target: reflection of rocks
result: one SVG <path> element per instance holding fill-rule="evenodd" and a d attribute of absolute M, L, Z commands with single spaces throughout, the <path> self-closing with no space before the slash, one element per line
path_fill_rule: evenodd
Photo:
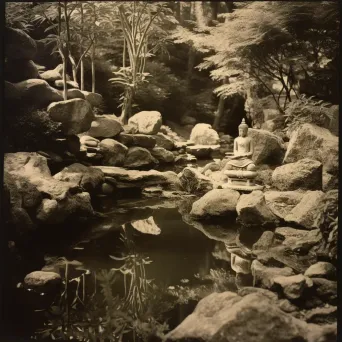
<path fill-rule="evenodd" d="M 193 203 L 192 209 L 190 214 L 197 218 L 201 218 L 201 219 L 220 216 L 224 216 L 229 214 L 236 213 L 236 206 L 240 195 L 237 191 L 229 189 L 215 189 L 208 192 L 202 197 L 200 199 Z"/>
<path fill-rule="evenodd" d="M 131 224 L 135 229 L 145 234 L 158 235 L 160 234 L 161 230 L 155 223 L 153 218 L 152 216 L 144 220 L 134 221 Z"/>
<path fill-rule="evenodd" d="M 191 209 L 192 203 L 189 201 L 185 201 L 180 203 L 178 207 L 180 212 L 182 216 L 183 221 L 189 225 L 199 230 L 210 239 L 226 243 L 230 243 L 235 242 L 237 233 L 237 227 L 234 227 L 234 224 L 232 223 L 227 227 L 223 226 L 221 221 L 220 224 L 205 224 L 195 220 L 193 218 L 189 213 Z"/>
<path fill-rule="evenodd" d="M 314 341 L 327 341 L 324 336 L 330 333 L 336 331 L 336 327 L 323 327 L 313 324 L 308 324 L 286 313 L 276 306 L 274 302 L 261 293 L 252 293 L 242 297 L 231 292 L 225 292 L 221 293 L 214 293 L 206 297 L 199 302 L 192 314 L 187 317 L 180 325 L 166 335 L 166 341 L 181 341 L 190 340 L 214 342 L 239 341 L 267 342 Z"/>

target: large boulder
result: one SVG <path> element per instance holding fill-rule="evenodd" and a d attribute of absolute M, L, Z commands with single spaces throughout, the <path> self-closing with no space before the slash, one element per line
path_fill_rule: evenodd
<path fill-rule="evenodd" d="M 291 342 L 295 341 L 310 342 L 329 341 L 323 338 L 327 332 L 333 330 L 313 324 L 309 324 L 286 313 L 279 308 L 273 299 L 261 292 L 256 292 L 248 294 L 243 297 L 229 291 L 220 293 L 213 293 L 201 300 L 197 305 L 193 313 L 186 317 L 182 323 L 166 335 L 166 341 L 189 341 L 222 342 L 232 341 L 241 342 Z"/>
<path fill-rule="evenodd" d="M 154 136 L 154 137 L 156 141 L 156 145 L 165 149 L 171 151 L 174 149 L 174 142 L 171 138 L 166 135 L 162 133 L 158 133 L 158 134 Z"/>
<path fill-rule="evenodd" d="M 311 278 L 323 278 L 331 280 L 335 280 L 337 271 L 335 266 L 328 262 L 326 262 L 320 261 L 315 264 L 311 265 L 305 272 L 304 275 Z"/>
<path fill-rule="evenodd" d="M 38 108 L 42 108 L 47 106 L 53 102 L 62 101 L 63 97 L 60 91 L 52 87 L 45 81 L 41 79 L 30 79 L 14 84 L 14 85 L 20 95 L 20 99 L 24 102 L 33 105 Z"/>
<path fill-rule="evenodd" d="M 113 139 L 111 139 L 107 138 L 107 139 L 102 140 L 99 145 L 100 150 L 103 156 L 103 164 L 109 166 L 119 166 L 123 165 L 125 160 L 128 149 L 126 146 Z"/>
<path fill-rule="evenodd" d="M 161 229 L 157 226 L 153 218 L 153 216 L 149 217 L 149 218 L 141 220 L 131 222 L 131 226 L 132 225 L 134 229 L 145 234 L 155 235 L 159 235 L 161 233 Z"/>
<path fill-rule="evenodd" d="M 229 189 L 214 189 L 205 194 L 205 195 L 195 202 L 193 204 L 190 214 L 195 217 L 201 219 L 220 216 L 224 216 L 232 213 L 236 213 L 236 207 L 238 200 L 240 196 L 239 192 Z"/>
<path fill-rule="evenodd" d="M 103 98 L 101 94 L 86 91 L 82 91 L 83 95 L 84 95 L 86 100 L 90 103 L 92 107 L 100 107 L 103 103 Z"/>
<path fill-rule="evenodd" d="M 283 144 L 282 140 L 274 134 L 265 130 L 259 129 L 249 129 L 248 134 L 253 141 L 254 145 L 254 152 L 252 158 L 256 165 L 265 164 L 269 164 L 274 165 L 281 164 L 284 155 Z"/>
<path fill-rule="evenodd" d="M 263 192 L 259 190 L 250 193 L 241 195 L 237 204 L 236 209 L 240 220 L 244 225 L 248 226 L 252 226 L 256 225 L 261 226 L 269 224 L 274 225 L 278 223 L 278 219 L 267 206 Z"/>
<path fill-rule="evenodd" d="M 90 105 L 88 102 L 82 99 L 72 99 L 69 100 L 51 103 L 47 109 L 51 119 L 57 122 L 61 122 L 63 131 L 67 135 L 78 134 L 87 131 L 91 126 L 91 124 L 94 118 L 94 114 Z"/>
<path fill-rule="evenodd" d="M 62 280 L 61 275 L 55 272 L 39 271 L 35 271 L 26 275 L 24 279 L 24 286 L 27 288 L 43 293 L 50 292 L 56 290 L 60 289 L 59 288 L 62 284 Z"/>
<path fill-rule="evenodd" d="M 100 185 L 104 182 L 104 175 L 102 171 L 98 169 L 91 168 L 79 163 L 74 163 L 53 176 L 56 180 L 65 181 L 75 184 L 75 186 L 81 186 L 85 191 L 92 192 Z"/>
<path fill-rule="evenodd" d="M 138 168 L 142 168 L 158 164 L 158 160 L 153 157 L 150 152 L 150 151 L 144 148 L 140 147 L 132 147 L 128 149 L 128 150 L 126 158 L 124 162 L 124 166 L 131 169 Z"/>
<path fill-rule="evenodd" d="M 17 60 L 24 59 L 29 60 L 33 59 L 37 51 L 37 46 L 35 40 L 31 38 L 28 34 L 23 31 L 19 29 L 12 28 L 6 27 L 5 30 L 5 48 L 4 50 L 7 58 L 10 59 L 19 59 Z"/>
<path fill-rule="evenodd" d="M 116 184 L 118 188 L 145 188 L 149 186 L 155 186 L 160 185 L 164 189 L 180 190 L 180 183 L 176 173 L 171 171 L 161 172 L 154 170 L 145 171 L 131 170 L 127 170 L 123 168 L 118 167 L 102 166 L 94 166 L 99 169 L 104 173 L 106 177 L 111 177 L 115 179 L 117 184 Z"/>
<path fill-rule="evenodd" d="M 183 169 L 183 170 L 178 176 L 183 189 L 189 192 L 202 193 L 207 192 L 213 189 L 213 182 L 207 177 L 201 174 L 197 169 L 191 167 L 187 167 Z"/>
<path fill-rule="evenodd" d="M 154 158 L 155 158 L 161 163 L 170 163 L 174 162 L 175 158 L 174 154 L 170 151 L 169 151 L 162 147 L 154 147 L 154 148 L 150 150 L 150 152 Z"/>
<path fill-rule="evenodd" d="M 66 82 L 68 90 L 69 89 L 79 89 L 79 85 L 78 84 L 76 81 L 71 81 L 69 80 Z M 59 79 L 58 79 L 54 82 L 54 86 L 58 89 L 64 89 L 64 85 L 63 80 Z M 81 98 L 85 98 L 84 94 L 82 92 Z"/>
<path fill-rule="evenodd" d="M 84 95 L 82 93 L 79 89 L 73 88 L 72 89 L 68 89 L 67 92 L 67 98 L 70 99 L 68 100 L 77 98 L 81 99 L 85 99 Z"/>
<path fill-rule="evenodd" d="M 5 62 L 4 75 L 4 79 L 10 82 L 14 82 L 15 83 L 23 81 L 29 79 L 38 79 L 39 75 L 38 70 L 35 64 L 32 60 L 16 60 L 10 59 Z"/>
<path fill-rule="evenodd" d="M 154 136 L 143 134 L 131 134 L 121 133 L 115 138 L 123 144 L 129 147 L 133 146 L 137 146 L 147 148 L 153 148 L 156 144 L 156 140 Z"/>
<path fill-rule="evenodd" d="M 219 136 L 217 132 L 208 124 L 201 123 L 195 125 L 191 132 L 189 140 L 193 142 L 194 144 L 203 145 L 217 145 L 219 142 Z"/>
<path fill-rule="evenodd" d="M 309 190 L 322 190 L 322 165 L 319 161 L 307 158 L 305 158 L 293 163 L 291 163 L 277 167 L 274 171 L 272 175 L 272 182 L 274 186 L 278 189 L 283 191 L 290 190 L 304 189 Z"/>
<path fill-rule="evenodd" d="M 95 119 L 91 122 L 91 126 L 88 132 L 86 134 L 95 138 L 112 138 L 117 136 L 123 130 L 122 125 L 116 116 L 112 115 L 95 115 Z"/>
<path fill-rule="evenodd" d="M 157 111 L 143 111 L 134 115 L 129 119 L 128 124 L 134 127 L 138 130 L 138 133 L 153 135 L 156 135 L 159 131 L 162 125 L 162 118 L 161 114 Z"/>
<path fill-rule="evenodd" d="M 291 300 L 299 299 L 303 294 L 303 291 L 308 287 L 312 287 L 313 285 L 312 281 L 306 277 L 301 274 L 296 274 L 298 275 L 286 276 L 279 276 L 275 278 L 274 279 L 274 284 L 273 288 L 277 290 L 278 289 L 280 288 L 285 297 Z"/>
<path fill-rule="evenodd" d="M 323 165 L 323 170 L 332 174 L 338 174 L 339 156 L 339 148 L 338 137 L 332 134 L 328 129 L 322 128 L 312 124 L 306 123 L 296 129 L 291 135 L 290 141 L 284 158 L 284 163 L 292 163 L 304 158 L 308 158 L 320 161 Z"/>
<path fill-rule="evenodd" d="M 16 153 L 9 153 L 5 155 L 5 167 L 4 171 L 10 176 L 5 184 L 10 193 L 12 209 L 30 209 L 25 213 L 29 213 L 33 221 L 39 220 L 44 223 L 53 224 L 62 222 L 69 218 L 79 218 L 92 215 L 93 211 L 88 193 L 82 191 L 80 187 L 71 182 L 60 181 L 52 177 L 48 167 L 46 158 L 36 153 L 22 152 Z"/>
<path fill-rule="evenodd" d="M 187 146 L 186 148 L 186 152 L 189 154 L 191 154 L 200 159 L 210 159 L 211 156 L 213 152 L 215 152 L 219 151 L 220 147 L 220 145 L 196 145 L 192 146 Z"/>
<path fill-rule="evenodd" d="M 298 191 L 266 191 L 264 194 L 266 203 L 272 212 L 277 216 L 283 220 L 291 211 L 301 200 L 305 193 Z"/>
<path fill-rule="evenodd" d="M 40 74 L 40 77 L 44 80 L 52 84 L 55 84 L 56 81 L 61 80 L 62 82 L 62 87 L 61 87 L 63 90 L 62 72 L 63 74 L 63 66 L 64 65 L 60 64 L 54 69 L 45 71 Z M 60 85 L 60 83 L 57 84 Z"/>
<path fill-rule="evenodd" d="M 319 214 L 321 210 L 320 208 L 325 194 L 321 191 L 307 191 L 302 199 L 291 211 L 288 215 L 284 218 L 286 222 L 293 223 L 309 230 L 313 229 L 318 228 L 316 221 Z"/>

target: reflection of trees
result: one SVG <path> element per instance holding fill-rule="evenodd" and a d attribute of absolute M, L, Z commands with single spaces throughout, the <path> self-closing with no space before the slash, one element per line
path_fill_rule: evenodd
<path fill-rule="evenodd" d="M 162 337 L 164 331 L 168 329 L 167 325 L 159 323 L 157 319 L 162 317 L 161 313 L 166 311 L 170 308 L 162 299 L 165 295 L 165 291 L 156 287 L 146 276 L 145 266 L 152 262 L 149 258 L 142 255 L 137 252 L 134 244 L 130 227 L 124 225 L 121 237 L 125 250 L 124 255 L 119 257 L 109 256 L 121 265 L 109 270 L 101 270 L 97 272 L 87 270 L 77 261 L 68 261 L 65 257 L 53 261 L 53 265 L 63 269 L 63 281 L 64 287 L 56 300 L 44 313 L 47 320 L 45 327 L 37 332 L 37 337 L 42 338 L 49 337 L 56 340 L 73 338 L 82 341 L 122 341 L 124 335 L 129 334 L 135 342 L 138 335 L 142 341 L 146 340 L 151 334 Z M 113 291 L 121 281 L 123 276 L 123 295 Z M 79 276 L 71 278 L 70 267 L 83 272 Z M 98 287 L 102 291 L 97 291 Z"/>

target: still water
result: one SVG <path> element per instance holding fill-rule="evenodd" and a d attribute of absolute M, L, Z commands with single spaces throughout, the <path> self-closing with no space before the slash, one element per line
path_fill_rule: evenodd
<path fill-rule="evenodd" d="M 186 316 L 192 312 L 198 300 L 215 291 L 237 290 L 236 277 L 230 266 L 230 256 L 225 247 L 225 243 L 234 244 L 238 228 L 234 217 L 215 223 L 200 223 L 192 220 L 188 214 L 191 207 L 191 201 L 187 200 L 133 199 L 117 201 L 101 197 L 96 204 L 96 209 L 106 215 L 92 223 L 85 223 L 88 227 L 81 238 L 69 243 L 69 249 L 44 251 L 45 264 L 44 269 L 61 273 L 63 283 L 58 293 L 40 293 L 28 290 L 18 286 L 16 297 L 22 307 L 20 335 L 38 340 L 121 341 L 159 341 L 163 334 L 177 326 Z"/>

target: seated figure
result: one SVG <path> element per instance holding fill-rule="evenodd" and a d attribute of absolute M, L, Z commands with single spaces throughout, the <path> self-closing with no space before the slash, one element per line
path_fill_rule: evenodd
<path fill-rule="evenodd" d="M 249 191 L 258 190 L 263 188 L 263 186 L 257 185 L 253 182 L 257 174 L 255 164 L 251 158 L 254 152 L 254 148 L 252 139 L 248 135 L 248 126 L 243 119 L 239 127 L 239 136 L 234 141 L 234 149 L 233 156 L 229 156 L 229 159 L 225 166 L 224 170 L 224 174 L 228 176 L 228 182 L 225 187 L 238 190 L 245 191 Z"/>
<path fill-rule="evenodd" d="M 234 156 L 230 157 L 230 159 L 225 166 L 225 170 L 240 170 L 244 169 L 250 171 L 255 171 L 255 166 L 253 162 L 250 158 L 251 158 L 254 152 L 254 148 L 252 139 L 248 135 L 248 126 L 243 119 L 239 127 L 239 136 L 234 141 Z"/>

